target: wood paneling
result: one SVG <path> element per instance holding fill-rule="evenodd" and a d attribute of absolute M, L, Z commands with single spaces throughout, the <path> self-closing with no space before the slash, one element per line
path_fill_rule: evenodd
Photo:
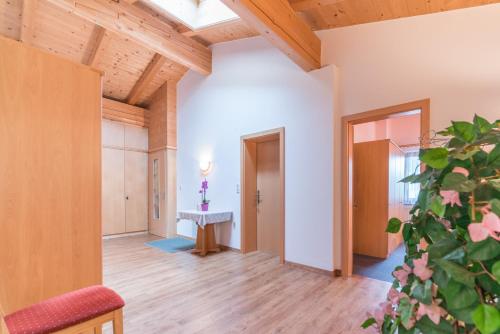
<path fill-rule="evenodd" d="M 221 0 L 252 27 L 258 31 L 274 45 L 282 51 L 297 64 L 307 71 L 317 69 L 321 67 L 321 41 L 311 30 L 309 26 L 300 18 L 296 14 L 291 7 L 287 0 L 277 0 L 273 1 L 261 0 Z"/>
<path fill-rule="evenodd" d="M 149 139 L 149 150 L 152 151 L 168 148 L 175 149 L 177 145 L 176 114 L 176 110 L 177 106 L 176 101 L 176 87 L 177 83 L 168 81 L 161 87 L 157 91 L 152 98 L 149 109 L 150 116 Z"/>
<path fill-rule="evenodd" d="M 150 118 L 149 116 L 150 112 L 148 110 L 138 107 L 133 106 L 123 103 L 109 99 L 103 98 L 102 103 L 102 118 L 106 119 L 139 126 L 148 127 Z"/>
<path fill-rule="evenodd" d="M 20 39 L 21 31 L 21 20 L 22 16 L 23 0 L 0 0 L 0 34 L 6 37 L 14 39 Z"/>
<path fill-rule="evenodd" d="M 257 31 L 249 26 L 242 19 L 238 19 L 228 22 L 219 24 L 195 31 L 187 30 L 182 33 L 185 35 L 191 37 L 205 45 L 211 45 L 217 43 L 226 42 L 238 39 L 253 37 L 260 35 Z"/>
<path fill-rule="evenodd" d="M 124 309 L 124 327 L 128 333 L 154 334 L 163 333 L 222 334 L 235 333 L 247 334 L 274 333 L 304 333 L 363 334 L 370 333 L 360 327 L 368 312 L 372 312 L 386 296 L 390 283 L 356 276 L 349 279 L 343 279 L 280 264 L 278 258 L 261 252 L 242 255 L 238 252 L 228 251 L 202 258 L 185 252 L 168 253 L 149 247 L 144 243 L 157 239 L 149 235 L 104 240 L 105 282 L 125 299 L 127 305 Z"/>
<path fill-rule="evenodd" d="M 386 20 L 408 17 L 452 10 L 495 3 L 499 3 L 499 0 L 434 0 L 430 1 L 414 0 L 400 0 L 396 1 L 390 0 L 373 1 L 363 0 L 289 0 L 294 9 L 301 12 L 301 16 L 306 20 L 313 30 L 320 30 Z"/>
<path fill-rule="evenodd" d="M 101 79 L 99 72 L 45 53 L 11 40 L 0 38 L 0 136 L 0 150 L 7 159 L 0 159 L 0 262 L 0 302 L 7 313 L 53 296 L 86 286 L 101 283 L 102 274 L 101 257 Z"/>
<path fill-rule="evenodd" d="M 32 39 L 35 37 L 36 30 L 35 29 L 35 17 L 37 13 L 38 0 L 24 0 L 23 2 L 21 26 L 20 41 L 27 44 L 31 44 Z"/>
<path fill-rule="evenodd" d="M 47 0 L 52 3 L 83 18 L 96 23 L 106 29 L 127 37 L 139 44 L 174 61 L 194 70 L 202 74 L 211 74 L 212 59 L 211 51 L 201 44 L 187 37 L 182 35 L 169 25 L 139 8 L 124 2 L 117 2 L 102 0 L 88 0 L 84 1 L 78 0 Z"/>

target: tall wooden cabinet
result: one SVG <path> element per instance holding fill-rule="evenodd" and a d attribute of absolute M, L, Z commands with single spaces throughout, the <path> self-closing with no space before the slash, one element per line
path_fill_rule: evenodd
<path fill-rule="evenodd" d="M 144 231 L 148 230 L 148 143 L 148 129 L 111 121 L 103 120 L 103 146 L 102 150 L 103 172 L 102 186 L 103 205 L 102 210 L 103 234 L 108 235 Z"/>
<path fill-rule="evenodd" d="M 0 173 L 0 303 L 7 314 L 45 299 L 80 288 L 102 283 L 101 194 L 101 73 L 88 67 L 80 65 L 17 42 L 0 37 Z"/>
<path fill-rule="evenodd" d="M 381 258 L 385 258 L 402 243 L 402 234 L 390 234 L 385 232 L 388 220 L 392 217 L 396 217 L 406 221 L 407 210 L 404 205 L 404 184 L 397 182 L 404 177 L 404 152 L 396 145 L 388 139 L 354 144 L 353 161 L 353 248 L 355 253 Z"/>

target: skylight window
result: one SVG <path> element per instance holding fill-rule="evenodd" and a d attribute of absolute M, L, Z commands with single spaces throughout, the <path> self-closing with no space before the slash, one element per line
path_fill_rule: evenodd
<path fill-rule="evenodd" d="M 193 30 L 198 30 L 217 24 L 237 19 L 239 17 L 219 0 L 148 0 L 152 5 L 168 16 L 181 22 Z"/>

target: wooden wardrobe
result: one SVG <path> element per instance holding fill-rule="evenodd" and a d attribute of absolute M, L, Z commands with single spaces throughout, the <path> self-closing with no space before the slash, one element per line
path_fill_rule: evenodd
<path fill-rule="evenodd" d="M 354 144 L 353 157 L 353 245 L 354 253 L 381 258 L 385 258 L 402 243 L 402 234 L 390 234 L 385 231 L 388 220 L 393 216 L 405 221 L 408 212 L 404 205 L 404 184 L 397 182 L 404 177 L 404 152 L 394 143 L 388 139 Z"/>
<path fill-rule="evenodd" d="M 100 72 L 14 41 L 0 37 L 0 279 L 0 303 L 6 314 L 56 295 L 102 282 L 101 197 L 101 76 Z"/>
<path fill-rule="evenodd" d="M 148 132 L 147 128 L 106 120 L 102 120 L 103 139 L 102 158 L 103 162 L 102 187 L 102 211 L 103 235 L 109 235 L 144 231 L 148 230 Z"/>

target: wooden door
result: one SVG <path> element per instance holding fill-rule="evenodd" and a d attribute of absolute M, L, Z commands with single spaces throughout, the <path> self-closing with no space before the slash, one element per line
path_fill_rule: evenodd
<path fill-rule="evenodd" d="M 278 140 L 263 142 L 257 144 L 257 237 L 257 250 L 277 255 L 280 255 L 280 197 L 280 163 L 279 158 L 280 156 L 279 143 Z"/>
<path fill-rule="evenodd" d="M 124 151 L 119 149 L 103 148 L 102 151 L 102 213 L 103 235 L 110 235 L 126 232 L 125 219 L 124 181 Z"/>
<path fill-rule="evenodd" d="M 166 182 L 165 165 L 165 150 L 161 150 L 149 154 L 149 191 L 148 189 L 149 197 L 149 210 L 148 214 L 149 218 L 149 229 L 150 233 L 158 236 L 165 237 L 167 236 L 167 224 L 165 208 L 166 195 L 165 186 Z"/>
<path fill-rule="evenodd" d="M 133 232 L 144 231 L 148 229 L 148 203 L 147 199 L 148 195 L 148 181 L 147 177 L 148 173 L 148 157 L 147 153 L 131 151 L 125 151 L 125 212 L 126 232 Z"/>
<path fill-rule="evenodd" d="M 389 182 L 388 177 L 389 162 L 388 149 L 388 140 L 381 140 L 354 144 L 353 161 L 353 247 L 354 253 L 383 258 L 387 257 L 387 234 L 385 230 L 387 222 L 388 212 L 388 196 L 389 190 L 388 186 Z"/>

